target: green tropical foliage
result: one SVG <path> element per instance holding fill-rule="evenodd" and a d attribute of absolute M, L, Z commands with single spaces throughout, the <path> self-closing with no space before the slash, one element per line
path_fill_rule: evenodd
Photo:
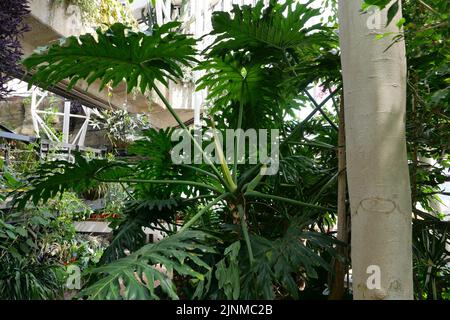
<path fill-rule="evenodd" d="M 168 275 L 175 271 L 179 275 L 188 276 L 201 281 L 204 277 L 203 273 L 194 270 L 194 268 L 207 270 L 211 268 L 201 259 L 202 255 L 208 252 L 215 252 L 212 248 L 201 244 L 208 235 L 198 231 L 187 231 L 166 238 L 155 244 L 147 244 L 128 256 L 95 269 L 93 272 L 99 275 L 101 279 L 79 293 L 81 296 L 85 295 L 92 299 L 108 300 L 127 299 L 133 300 L 140 299 L 159 299 L 159 295 L 155 291 L 159 287 L 164 295 L 172 299 L 178 299 L 176 288 Z M 157 264 L 164 265 L 163 270 L 157 268 Z"/>
<path fill-rule="evenodd" d="M 449 246 L 450 242 L 449 235 L 449 223 L 443 223 L 439 220 L 435 221 L 416 221 L 413 232 L 413 250 L 415 262 L 414 268 L 415 276 L 415 288 L 418 299 L 431 299 L 433 300 L 448 299 L 448 295 L 450 286 L 450 271 L 448 267 L 450 260 L 450 253 Z"/>
<path fill-rule="evenodd" d="M 450 50 L 448 44 L 449 34 L 448 21 L 450 5 L 447 1 L 432 0 L 424 2 L 403 1 L 404 22 L 404 32 L 408 61 L 407 142 L 411 162 L 410 167 L 412 187 L 412 199 L 417 219 L 414 222 L 415 283 L 417 299 L 443 299 L 449 291 L 449 269 L 444 257 L 448 252 L 448 239 L 450 235 L 447 222 L 439 221 L 443 216 L 437 204 L 441 201 L 439 197 L 449 192 L 442 188 L 442 184 L 450 181 L 448 174 L 450 166 L 448 156 L 450 149 L 450 105 L 450 81 L 448 63 Z M 420 207 L 433 214 L 434 218 L 423 212 Z"/>
<path fill-rule="evenodd" d="M 45 163 L 38 168 L 33 174 L 28 177 L 28 181 L 31 185 L 30 190 L 26 193 L 19 193 L 16 203 L 20 208 L 24 208 L 26 204 L 31 200 L 36 206 L 41 200 L 45 202 L 50 199 L 59 195 L 62 196 L 64 192 L 69 190 L 76 192 L 80 192 L 88 190 L 98 185 L 99 181 L 94 178 L 105 172 L 104 167 L 112 165 L 105 159 L 93 159 L 89 160 L 75 153 L 75 161 L 72 163 L 62 160 Z M 122 170 L 114 169 L 114 175 L 127 175 L 127 169 L 125 164 L 113 164 L 116 166 L 121 166 Z"/>
<path fill-rule="evenodd" d="M 23 300 L 40 299 L 61 299 L 67 274 L 64 265 L 77 252 L 72 250 L 72 246 L 76 241 L 75 229 L 72 224 L 75 215 L 85 215 L 91 210 L 72 193 L 67 192 L 60 199 L 50 198 L 46 199 L 46 205 L 35 206 L 30 205 L 18 211 L 5 208 L 0 211 L 0 298 L 5 299 Z M 2 176 L 3 181 L 9 188 L 24 188 L 23 183 L 7 167 L 3 167 L 2 171 L 9 174 Z M 7 181 L 3 180 L 5 176 L 7 177 Z"/>
<path fill-rule="evenodd" d="M 95 36 L 88 34 L 78 37 L 73 36 L 66 38 L 61 44 L 54 44 L 47 48 L 41 48 L 39 53 L 35 53 L 24 61 L 24 66 L 30 69 L 35 67 L 37 72 L 33 74 L 32 81 L 37 82 L 44 87 L 65 79 L 70 79 L 68 89 L 72 88 L 75 83 L 83 79 L 89 85 L 101 78 L 100 91 L 109 83 L 113 88 L 126 79 L 129 93 L 135 87 L 140 88 L 143 93 L 154 86 L 156 80 L 167 85 L 167 78 L 174 79 L 182 76 L 182 71 L 180 65 L 189 65 L 194 59 L 195 51 L 193 47 L 195 40 L 184 35 L 169 31 L 179 26 L 178 22 L 172 22 L 153 30 L 152 36 L 142 32 L 135 32 L 124 25 L 118 23 L 113 25 L 105 32 L 98 28 Z"/>
<path fill-rule="evenodd" d="M 274 296 L 275 287 L 293 297 L 298 297 L 297 280 L 317 276 L 316 268 L 328 268 L 327 259 L 334 254 L 335 239 L 316 233 L 314 226 L 322 223 L 325 216 L 334 212 L 334 208 L 321 205 L 324 193 L 318 195 L 311 204 L 295 190 L 295 181 L 305 167 L 295 165 L 293 160 L 300 157 L 301 147 L 292 146 L 282 164 L 283 173 L 269 178 L 260 174 L 261 166 L 241 165 L 230 169 L 221 158 L 222 165 L 175 165 L 170 160 L 170 152 L 173 145 L 169 132 L 146 130 L 142 139 L 129 148 L 141 158 L 138 162 L 122 164 L 102 160 L 78 161 L 74 164 L 55 163 L 41 169 L 39 179 L 31 180 L 31 189 L 19 200 L 42 199 L 65 190 L 78 190 L 88 187 L 84 181 L 113 182 L 126 184 L 130 194 L 129 204 L 115 232 L 115 237 L 102 259 L 106 264 L 93 272 L 109 274 L 82 291 L 89 297 L 155 298 L 151 279 L 163 279 L 150 265 L 160 263 L 172 269 L 181 277 L 194 276 L 187 289 L 195 297 L 253 298 Z M 284 17 L 283 12 L 291 3 L 281 6 L 274 1 L 262 11 L 262 1 L 254 8 L 247 6 L 233 8 L 234 18 L 217 12 L 213 18 L 214 34 L 221 34 L 206 53 L 207 60 L 198 68 L 207 71 L 198 88 L 210 88 L 210 100 L 216 110 L 221 109 L 225 113 L 212 121 L 212 126 L 221 130 L 227 127 L 263 129 L 271 121 L 276 120 L 272 128 L 283 128 L 283 118 L 299 106 L 294 100 L 295 91 L 306 89 L 307 85 L 331 74 L 329 66 L 323 68 L 327 73 L 305 81 L 297 80 L 296 73 L 316 68 L 329 58 L 331 48 L 336 47 L 336 39 L 331 30 L 321 25 L 305 28 L 304 24 L 320 12 L 298 3 Z M 110 81 L 115 85 L 124 80 L 129 90 L 138 85 L 142 92 L 153 88 L 178 121 L 177 115 L 156 87 L 155 80 L 167 85 L 165 77 L 181 78 L 179 65 L 193 62 L 195 40 L 169 31 L 178 24 L 172 23 L 157 28 L 152 35 L 132 32 L 117 24 L 105 32 L 97 31 L 99 40 L 94 42 L 89 36 L 70 40 L 68 45 L 56 45 L 27 59 L 24 64 L 34 72 L 33 81 L 45 85 L 67 78 L 74 84 L 82 78 L 91 83 L 98 78 L 104 85 Z M 182 242 L 190 238 L 192 226 L 215 236 L 201 239 L 205 246 L 222 248 L 216 252 L 206 252 L 203 274 L 186 273 L 175 257 L 188 258 L 189 252 L 181 254 Z M 145 248 L 157 249 L 159 245 L 144 245 L 142 227 L 163 223 L 173 225 L 178 214 L 185 219 L 181 229 L 165 229 L 170 236 L 161 242 L 175 245 L 173 254 L 149 256 L 143 254 Z M 164 278 L 161 295 L 177 296 L 170 281 Z M 59 68 L 70 60 L 77 61 L 77 67 L 64 75 Z M 147 289 L 138 286 L 141 272 L 147 273 Z M 92 65 L 101 55 L 106 63 L 92 72 Z M 127 293 L 120 294 L 118 278 L 126 282 Z M 270 230 L 264 226 L 271 219 L 280 226 Z M 310 172 L 320 171 L 314 161 L 308 164 Z M 269 279 L 263 288 L 258 285 L 260 276 Z M 278 256 L 279 250 L 289 252 L 290 257 Z M 267 119 L 261 122 L 252 122 L 251 114 L 259 116 L 253 119 Z M 304 222 L 295 225 L 290 221 L 295 217 Z M 225 146 L 216 143 L 216 153 Z M 295 197 L 284 197 L 291 189 Z M 267 37 L 269 31 L 274 31 L 275 37 Z M 49 167 L 57 165 L 60 169 L 51 171 Z M 124 258 L 125 249 L 133 253 Z M 165 45 L 170 43 L 170 51 L 165 51 Z M 194 141 L 194 148 L 200 148 L 199 144 Z M 333 67 L 338 74 L 338 63 Z M 262 56 L 263 49 L 270 54 Z M 187 128 L 180 122 L 181 127 L 188 132 Z M 210 225 L 207 221 L 219 222 Z"/>
<path fill-rule="evenodd" d="M 114 87 L 125 81 L 129 92 L 137 87 L 143 93 L 154 90 L 192 143 L 192 149 L 202 152 L 212 141 L 219 163 L 175 164 L 170 156 L 177 141 L 172 141 L 174 129 L 159 130 L 145 129 L 129 147 L 129 159 L 89 159 L 76 153 L 75 162 L 57 161 L 45 163 L 19 181 L 6 174 L 2 177 L 15 190 L 13 211 L 20 217 L 32 207 L 46 206 L 54 200 L 72 193 L 80 194 L 104 184 L 118 186 L 124 195 L 124 202 L 118 209 L 121 217 L 111 222 L 113 238 L 93 269 L 85 268 L 83 289 L 77 297 L 89 299 L 322 299 L 333 275 L 332 264 L 338 259 L 349 265 L 345 257 L 338 256 L 336 248 L 347 245 L 335 240 L 332 229 L 336 222 L 337 176 L 337 127 L 341 85 L 338 40 L 334 29 L 321 23 L 305 26 L 320 14 L 320 10 L 289 0 L 282 4 L 272 0 L 266 8 L 260 0 L 256 6 L 234 6 L 232 13 L 216 12 L 212 17 L 214 42 L 201 54 L 195 50 L 196 40 L 175 30 L 181 25 L 175 22 L 156 27 L 152 32 L 136 32 L 121 24 L 115 24 L 106 30 L 97 30 L 95 36 L 70 37 L 37 52 L 23 62 L 35 84 L 45 87 L 67 79 L 71 88 L 81 80 Z M 434 15 L 427 11 L 417 15 L 415 6 L 406 1 L 405 25 L 409 64 L 408 139 L 414 190 L 413 201 L 428 209 L 432 207 L 432 197 L 439 192 L 438 185 L 446 179 L 448 144 L 448 86 L 445 17 Z M 279 170 L 273 176 L 264 175 L 268 165 L 238 164 L 228 165 L 223 154 L 228 146 L 215 136 L 211 141 L 193 139 L 199 132 L 186 127 L 158 87 L 182 79 L 183 67 L 193 67 L 204 73 L 196 89 L 208 89 L 208 108 L 202 135 L 211 127 L 223 133 L 226 129 L 278 129 L 280 133 Z M 421 218 L 414 221 L 415 286 L 419 298 L 443 298 L 448 291 L 448 230 L 440 219 L 416 209 Z M 17 281 L 8 298 L 53 298 L 62 286 L 52 286 L 59 273 L 48 272 L 41 278 L 31 262 L 17 279 L 37 279 L 28 289 L 22 289 L 23 280 Z M 2 247 L 8 259 L 17 259 L 26 253 L 10 251 L 25 240 L 29 229 L 17 227 L 5 215 L 1 217 L 0 236 L 15 245 Z M 330 107 L 320 109 L 307 90 L 318 85 L 329 95 Z M 158 243 L 146 243 L 145 227 L 162 232 L 166 237 Z M 300 110 L 312 106 L 322 117 L 309 116 L 307 121 L 299 121 L 297 115 Z M 12 271 L 5 269 L 0 288 L 10 285 L 5 279 L 12 279 Z M 419 156 L 437 160 L 438 165 L 422 165 Z M 432 24 L 433 28 L 416 31 L 420 23 Z M 231 141 L 236 146 L 245 141 L 241 136 Z M 381 1 L 365 1 L 372 5 L 387 5 Z M 253 155 L 245 150 L 245 161 Z M 202 55 L 201 63 L 194 58 Z"/>

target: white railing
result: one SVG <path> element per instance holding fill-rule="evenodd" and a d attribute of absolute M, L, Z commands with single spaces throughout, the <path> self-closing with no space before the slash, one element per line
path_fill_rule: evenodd
<path fill-rule="evenodd" d="M 44 99 L 48 96 L 48 92 L 43 91 L 36 87 L 33 86 L 31 96 L 31 113 L 34 130 L 37 137 L 41 137 L 41 133 L 44 133 L 48 139 L 52 142 L 68 144 L 83 147 L 85 142 L 85 139 L 89 124 L 91 112 L 92 110 L 82 105 L 82 109 L 85 115 L 71 114 L 70 112 L 71 106 L 71 102 L 66 100 L 64 103 L 64 112 L 55 112 L 47 110 L 43 110 L 39 109 Z M 48 126 L 42 118 L 41 115 L 49 115 L 63 117 L 63 128 L 61 137 L 56 136 L 52 129 Z M 70 118 L 77 118 L 84 119 L 84 122 L 73 139 L 69 142 Z"/>

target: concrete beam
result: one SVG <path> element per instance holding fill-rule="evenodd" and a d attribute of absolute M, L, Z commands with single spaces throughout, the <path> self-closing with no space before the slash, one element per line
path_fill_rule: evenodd
<path fill-rule="evenodd" d="M 82 233 L 111 233 L 113 229 L 109 228 L 109 223 L 107 222 L 91 221 L 78 221 L 73 223 L 74 226 L 77 232 Z"/>

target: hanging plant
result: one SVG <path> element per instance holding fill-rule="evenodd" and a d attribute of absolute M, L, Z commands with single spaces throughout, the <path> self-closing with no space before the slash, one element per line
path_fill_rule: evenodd
<path fill-rule="evenodd" d="M 130 143 L 134 141 L 139 135 L 141 130 L 148 128 L 148 120 L 143 114 L 132 114 L 125 110 L 111 110 L 113 111 L 105 110 L 99 111 L 94 109 L 95 118 L 91 118 L 91 125 L 96 129 L 104 130 L 108 138 L 116 148 L 125 148 Z"/>
<path fill-rule="evenodd" d="M 2 0 L 0 3 L 0 83 L 0 100 L 4 99 L 6 95 L 9 91 L 7 85 L 14 75 L 21 73 L 21 67 L 17 64 L 23 54 L 20 39 L 25 32 L 31 29 L 25 22 L 24 19 L 30 13 L 27 0 Z"/>
<path fill-rule="evenodd" d="M 57 6 L 66 5 L 64 6 L 75 5 L 80 9 L 82 20 L 86 23 L 98 26 L 108 26 L 118 22 L 131 26 L 136 27 L 137 25 L 136 19 L 133 17 L 130 5 L 132 1 L 124 2 L 117 0 L 52 0 L 52 4 Z"/>

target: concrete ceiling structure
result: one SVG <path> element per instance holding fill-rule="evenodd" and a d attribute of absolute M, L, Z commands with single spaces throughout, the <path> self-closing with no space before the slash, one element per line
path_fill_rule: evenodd
<path fill-rule="evenodd" d="M 74 35 L 78 36 L 95 30 L 82 21 L 80 9 L 76 6 L 72 5 L 58 5 L 50 0 L 30 0 L 29 2 L 31 13 L 27 20 L 31 30 L 25 34 L 22 40 L 22 44 L 24 51 L 24 57 L 31 55 L 36 48 L 44 46 L 61 38 Z M 66 97 L 78 99 L 88 106 L 93 106 L 110 109 L 125 109 L 132 113 L 144 113 L 149 114 L 150 123 L 156 128 L 163 128 L 177 125 L 176 121 L 171 117 L 161 101 L 157 97 L 153 96 L 149 99 L 140 94 L 133 95 L 127 94 L 125 82 L 110 92 L 113 94 L 109 95 L 107 90 L 99 91 L 99 83 L 94 83 L 86 90 L 88 84 L 81 82 L 77 85 L 68 93 L 67 90 L 67 82 L 61 82 L 52 91 Z M 193 118 L 193 106 L 184 104 L 181 109 L 174 105 L 182 121 L 188 121 Z M 173 100 L 170 93 L 172 90 L 161 87 L 161 90 L 169 101 Z M 26 80 L 26 76 L 22 79 Z M 67 96 L 63 93 L 67 92 Z"/>

